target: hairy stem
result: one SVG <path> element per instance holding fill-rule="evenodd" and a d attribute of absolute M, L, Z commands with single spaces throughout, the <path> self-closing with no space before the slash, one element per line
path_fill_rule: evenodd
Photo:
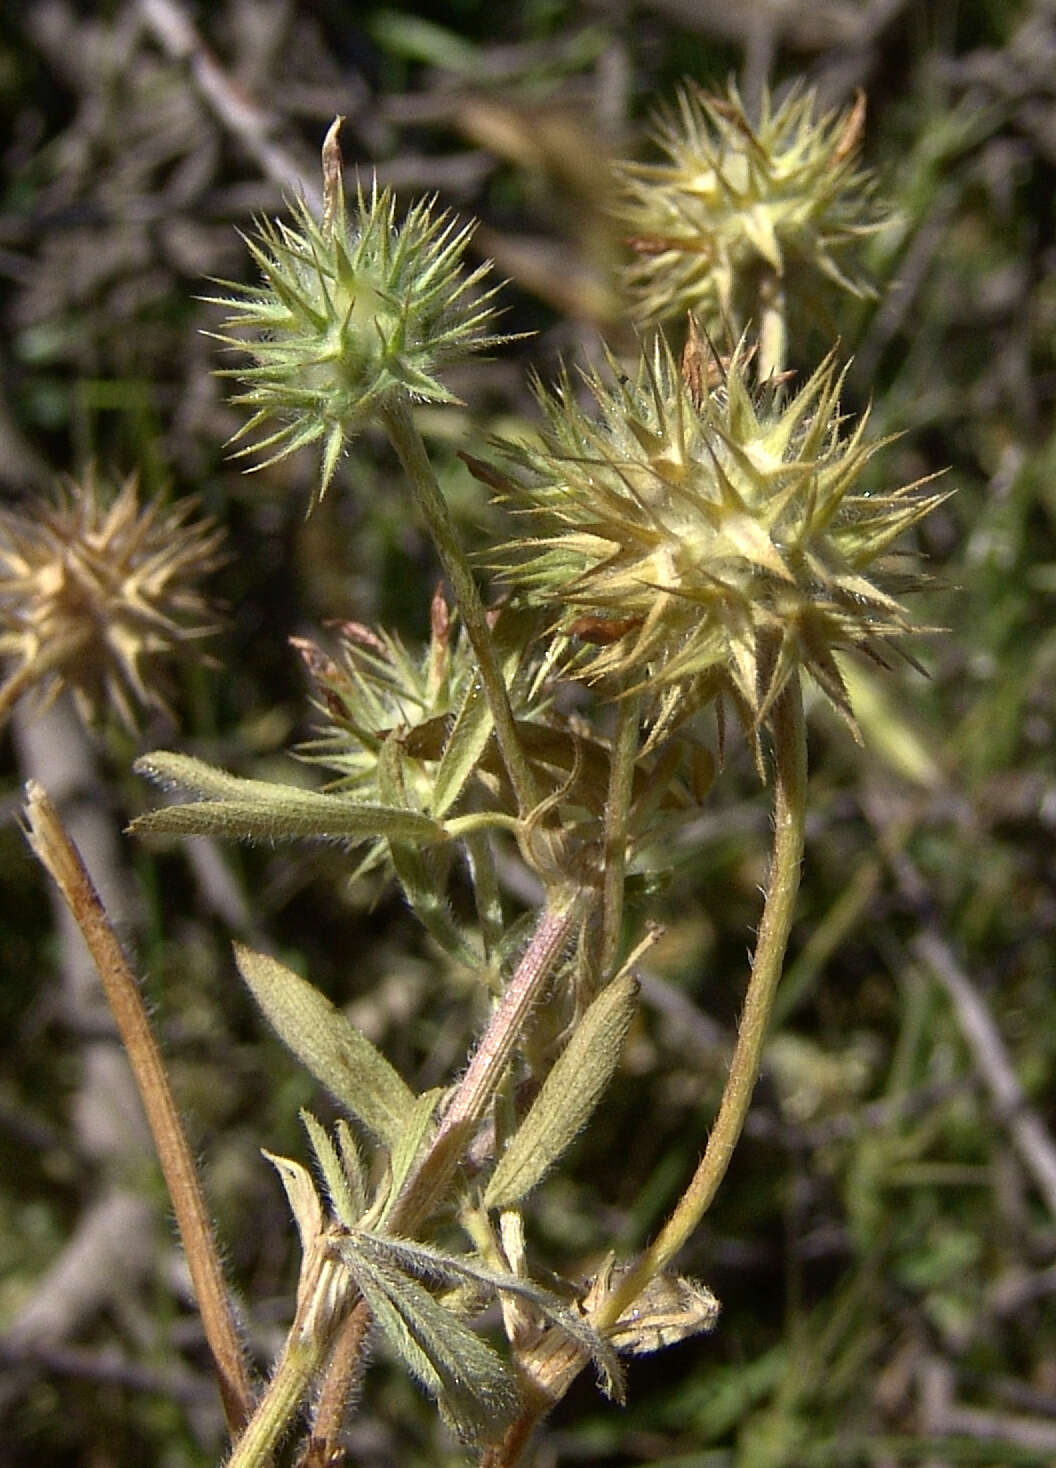
<path fill-rule="evenodd" d="M 488 833 L 484 831 L 468 835 L 465 839 L 464 844 L 471 875 L 474 899 L 486 953 L 490 959 L 501 941 L 503 933 L 503 908 L 494 857 Z"/>
<path fill-rule="evenodd" d="M 718 1113 L 703 1156 L 690 1183 L 665 1225 L 606 1303 L 594 1323 L 601 1329 L 614 1324 L 649 1280 L 661 1271 L 692 1234 L 710 1205 L 726 1173 L 747 1116 L 760 1065 L 799 889 L 806 809 L 807 761 L 801 687 L 795 675 L 775 703 L 772 721 L 775 766 L 774 813 L 774 844 L 764 907 L 735 1049 Z"/>
<path fill-rule="evenodd" d="M 29 839 L 35 853 L 56 884 L 80 930 L 97 969 L 137 1085 L 174 1210 L 229 1426 L 236 1432 L 252 1411 L 252 1394 L 232 1308 L 225 1286 L 203 1193 L 135 977 L 75 846 L 70 840 L 55 809 L 42 787 L 33 780 L 27 784 L 27 818 Z"/>
<path fill-rule="evenodd" d="M 392 445 L 408 477 L 417 504 L 423 516 L 458 605 L 466 631 L 477 658 L 481 678 L 495 724 L 496 735 L 522 816 L 528 814 L 537 803 L 536 783 L 519 738 L 480 593 L 455 530 L 407 402 L 398 397 L 382 410 L 382 420 Z"/>
<path fill-rule="evenodd" d="M 464 1074 L 447 1105 L 430 1148 L 409 1178 L 390 1218 L 390 1228 L 410 1234 L 438 1200 L 496 1094 L 524 1026 L 584 914 L 589 894 L 583 891 L 554 900 L 543 911 L 532 938 L 493 1013 Z"/>
<path fill-rule="evenodd" d="M 325 1356 L 327 1343 L 321 1339 L 295 1339 L 291 1336 L 282 1357 L 249 1425 L 237 1442 L 225 1468 L 271 1468 L 275 1450 L 289 1429 L 289 1425 L 305 1400 Z"/>
<path fill-rule="evenodd" d="M 626 869 L 627 829 L 633 786 L 635 764 L 638 751 L 641 696 L 631 694 L 618 703 L 619 722 L 612 752 L 608 796 L 605 812 L 605 831 L 600 964 L 598 978 L 601 983 L 613 969 L 619 954 L 622 926 Z"/>

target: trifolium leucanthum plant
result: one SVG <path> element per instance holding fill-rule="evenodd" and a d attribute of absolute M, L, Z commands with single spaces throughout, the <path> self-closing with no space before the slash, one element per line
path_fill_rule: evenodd
<path fill-rule="evenodd" d="M 635 316 L 643 324 L 674 320 L 695 312 L 705 330 L 719 339 L 753 324 L 759 336 L 764 376 L 783 356 L 788 311 L 795 325 L 809 320 L 830 323 L 829 299 L 835 294 L 870 295 L 873 288 L 861 264 L 862 243 L 887 221 L 875 196 L 872 177 L 858 162 L 865 115 L 864 93 L 847 110 L 821 113 L 812 91 L 794 87 L 779 105 L 764 91 L 757 120 L 750 118 L 735 86 L 717 96 L 688 81 L 679 92 L 676 107 L 664 107 L 654 120 L 653 138 L 662 161 L 617 165 L 614 219 L 631 252 L 623 283 Z"/>
<path fill-rule="evenodd" d="M 279 1037 L 346 1113 L 333 1132 L 304 1117 L 322 1187 L 292 1158 L 275 1158 L 301 1235 L 303 1258 L 295 1319 L 281 1357 L 233 1450 L 233 1468 L 263 1468 L 300 1410 L 311 1414 L 303 1462 L 336 1463 L 371 1321 L 486 1468 L 514 1468 L 538 1424 L 589 1362 L 609 1396 L 623 1397 L 620 1361 L 714 1329 L 720 1307 L 705 1283 L 680 1273 L 676 1260 L 720 1186 L 747 1115 L 795 911 L 807 808 L 807 748 L 801 682 L 809 677 L 854 726 L 838 658 L 850 652 L 884 663 L 912 630 L 906 599 L 922 578 L 896 545 L 942 497 L 920 486 L 878 483 L 873 462 L 885 445 L 842 409 L 843 370 L 832 352 L 800 383 L 784 370 L 787 296 L 805 279 L 860 289 L 846 262 L 882 214 L 856 159 L 863 109 L 815 121 L 812 98 L 798 92 L 750 122 L 735 92 L 716 100 L 689 86 L 660 138 L 669 163 L 622 169 L 624 218 L 635 258 L 626 285 L 642 317 L 687 322 L 682 353 L 658 332 L 641 342 L 636 360 L 587 374 L 585 399 L 570 374 L 538 396 L 544 422 L 536 437 L 465 453 L 474 474 L 496 490 L 513 527 L 480 560 L 502 576 L 504 602 L 488 607 L 453 527 L 412 410 L 451 401 L 441 373 L 452 360 L 498 343 L 480 269 L 461 269 L 468 231 L 421 202 L 401 218 L 392 195 L 369 188 L 347 204 L 334 125 L 324 147 L 324 212 L 295 204 L 291 221 L 264 221 L 249 246 L 262 280 L 226 295 L 225 344 L 248 352 L 249 364 L 232 368 L 256 450 L 271 464 L 310 444 L 322 450 L 317 497 L 338 483 L 343 446 L 371 420 L 388 434 L 450 587 L 432 600 L 430 641 L 421 651 L 350 619 L 335 651 L 299 637 L 323 724 L 301 755 L 325 773 L 320 787 L 236 777 L 180 752 L 145 755 L 137 768 L 184 798 L 137 820 L 137 831 L 271 840 L 325 839 L 395 881 L 441 954 L 477 980 L 483 1018 L 463 1067 L 420 1094 L 316 987 L 275 958 L 239 946 L 236 967 Z M 764 903 L 727 1082 L 699 1166 L 654 1239 L 622 1260 L 602 1238 L 587 1276 L 543 1284 L 534 1266 L 529 1201 L 590 1119 L 618 1068 L 638 1005 L 637 963 L 656 935 L 645 915 L 626 913 L 625 890 L 643 850 L 691 813 L 704 792 L 686 773 L 700 749 L 702 710 L 731 705 L 754 745 L 773 798 L 773 847 Z M 503 1340 L 486 1340 L 475 1322 L 487 1302 L 499 1303 Z M 540 893 L 537 908 L 522 912 L 504 872 Z M 560 682 L 582 684 L 574 716 L 561 713 Z M 738 334 L 726 355 L 705 338 L 734 321 Z"/>

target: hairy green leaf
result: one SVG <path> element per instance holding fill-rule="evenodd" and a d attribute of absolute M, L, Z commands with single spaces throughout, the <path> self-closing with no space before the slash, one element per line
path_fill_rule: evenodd
<path fill-rule="evenodd" d="M 138 758 L 132 766 L 135 772 L 146 777 L 166 790 L 179 790 L 197 799 L 228 799 L 245 798 L 253 788 L 258 788 L 265 783 L 233 775 L 196 758 L 170 751 L 154 751 Z"/>
<path fill-rule="evenodd" d="M 381 1329 L 413 1375 L 437 1398 L 442 1414 L 463 1441 L 474 1443 L 493 1441 L 518 1408 L 518 1396 L 511 1368 L 473 1330 L 436 1300 L 419 1282 L 403 1273 L 381 1249 L 364 1243 L 364 1235 L 355 1230 L 334 1244 Z"/>
<path fill-rule="evenodd" d="M 240 973 L 280 1038 L 339 1102 L 392 1149 L 397 1146 L 417 1103 L 414 1095 L 386 1059 L 319 990 L 277 960 L 236 944 L 233 949 Z"/>
<path fill-rule="evenodd" d="M 353 1216 L 358 1219 L 368 1210 L 368 1180 L 366 1166 L 357 1140 L 348 1122 L 343 1118 L 338 1118 L 335 1127 L 338 1149 L 352 1199 Z"/>
<path fill-rule="evenodd" d="M 324 1182 L 333 1214 L 345 1227 L 352 1227 L 362 1215 L 363 1209 L 358 1210 L 341 1157 L 325 1128 L 311 1112 L 302 1108 L 299 1114 L 306 1130 Z"/>
<path fill-rule="evenodd" d="M 187 756 L 158 752 L 137 760 L 134 769 L 167 788 L 187 790 L 196 797 L 191 804 L 165 806 L 135 818 L 130 828 L 138 833 L 221 836 L 230 838 L 275 840 L 311 837 L 354 841 L 381 838 L 427 843 L 441 842 L 447 838 L 442 826 L 420 812 L 358 801 L 346 795 L 302 790 L 294 786 L 233 776 Z"/>
<path fill-rule="evenodd" d="M 436 819 L 442 819 L 454 805 L 479 762 L 492 730 L 493 722 L 489 704 L 481 683 L 474 680 L 469 685 L 444 748 L 436 773 L 433 790 L 432 813 Z"/>
<path fill-rule="evenodd" d="M 511 1207 L 534 1187 L 577 1135 L 597 1105 L 616 1068 L 636 1004 L 638 983 L 629 973 L 618 976 L 594 999 L 547 1077 L 526 1117 L 510 1140 L 491 1177 L 483 1199 L 487 1208 Z"/>
<path fill-rule="evenodd" d="M 473 1257 L 450 1254 L 425 1243 L 357 1229 L 356 1234 L 360 1249 L 376 1251 L 404 1273 L 426 1281 L 452 1286 L 467 1283 L 483 1287 L 491 1293 L 512 1295 L 527 1302 L 576 1341 L 598 1369 L 600 1380 L 607 1395 L 622 1402 L 624 1398 L 622 1371 L 615 1350 L 584 1317 L 553 1293 L 527 1278 L 489 1267 Z"/>

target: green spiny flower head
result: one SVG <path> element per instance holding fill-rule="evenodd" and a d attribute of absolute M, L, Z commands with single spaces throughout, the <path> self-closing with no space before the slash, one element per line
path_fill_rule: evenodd
<path fill-rule="evenodd" d="M 813 314 L 824 314 L 817 287 L 826 280 L 858 296 L 870 290 L 845 260 L 862 238 L 881 227 L 880 214 L 872 199 L 872 180 L 855 162 L 864 118 L 863 94 L 849 111 L 816 117 L 814 94 L 794 88 L 778 107 L 764 94 L 758 126 L 753 126 L 732 83 L 725 98 L 714 97 L 690 83 L 679 94 L 677 110 L 666 110 L 657 116 L 653 137 L 666 158 L 663 163 L 618 165 L 624 197 L 616 215 L 637 257 L 626 272 L 626 285 L 640 321 L 660 321 L 693 311 L 710 330 L 732 322 L 741 330 L 757 313 L 760 276 L 767 271 L 786 285 L 792 302 L 804 301 Z"/>
<path fill-rule="evenodd" d="M 325 493 L 345 445 L 396 397 L 439 403 L 457 401 L 436 376 L 444 366 L 505 339 L 486 330 L 493 314 L 493 291 L 476 291 L 488 265 L 464 274 L 460 264 L 472 231 L 426 201 L 415 204 L 401 221 L 390 190 L 358 191 L 353 207 L 346 205 L 335 121 L 323 148 L 324 208 L 319 222 L 304 201 L 293 206 L 293 223 L 265 220 L 248 244 L 264 283 L 249 287 L 223 282 L 234 294 L 212 300 L 232 312 L 223 329 L 248 331 L 248 338 L 220 334 L 218 339 L 253 356 L 253 365 L 228 371 L 245 389 L 233 400 L 254 410 L 236 439 L 269 430 L 243 453 L 264 452 L 261 468 L 318 441 L 323 449 L 318 495 Z"/>
<path fill-rule="evenodd" d="M 416 810 L 432 813 L 438 769 L 456 719 L 478 731 L 463 738 L 486 740 L 491 729 L 479 684 L 479 670 L 469 639 L 456 622 L 441 590 L 436 591 L 431 604 L 431 638 L 423 650 L 410 651 L 397 635 L 351 622 L 340 625 L 340 648 L 336 659 L 305 639 L 293 639 L 317 690 L 317 706 L 324 719 L 317 737 L 301 750 L 307 758 L 335 772 L 339 777 L 332 787 L 385 803 L 393 794 L 383 788 L 387 775 L 385 746 L 395 739 L 400 749 L 403 787 L 399 795 Z M 532 719 L 547 706 L 547 667 L 526 657 L 525 616 L 507 611 L 496 614 L 493 629 L 517 717 Z M 501 767 L 482 749 L 477 751 L 484 766 L 494 773 Z"/>
<path fill-rule="evenodd" d="M 831 356 L 793 397 L 771 378 L 753 389 L 749 379 L 751 353 L 743 339 L 729 361 L 706 364 L 693 328 L 681 370 L 659 336 L 631 382 L 611 363 L 614 381 L 592 374 L 585 379 L 597 411 L 584 411 L 567 377 L 554 394 L 539 393 L 545 420 L 541 446 L 505 445 L 512 467 L 504 498 L 532 527 L 503 550 L 502 571 L 524 597 L 549 609 L 556 630 L 594 648 L 578 676 L 659 695 L 658 728 L 668 729 L 716 695 L 726 694 L 753 735 L 794 670 L 805 668 L 853 725 L 847 694 L 833 653 L 857 648 L 883 662 L 888 644 L 911 629 L 898 596 L 918 584 L 919 577 L 896 570 L 888 551 L 897 537 L 929 511 L 942 496 L 919 494 L 917 484 L 877 493 L 862 486 L 863 469 L 881 444 L 867 441 L 865 416 L 853 428 L 839 414 L 841 377 Z"/>
<path fill-rule="evenodd" d="M 421 759 L 439 757 L 447 720 L 457 710 L 476 671 L 466 636 L 454 636 L 450 611 L 442 593 L 436 593 L 431 606 L 431 639 L 422 652 L 411 652 L 397 635 L 375 631 L 358 623 L 342 623 L 339 655 L 336 660 L 305 639 L 293 639 L 317 688 L 319 709 L 325 720 L 318 737 L 304 748 L 305 756 L 339 774 L 334 787 L 379 801 L 379 763 L 386 740 L 396 734 L 416 750 L 414 789 L 407 793 L 416 809 L 429 810 L 432 785 Z"/>

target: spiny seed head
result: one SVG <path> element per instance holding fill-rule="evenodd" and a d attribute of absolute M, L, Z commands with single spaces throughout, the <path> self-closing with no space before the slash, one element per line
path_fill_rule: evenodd
<path fill-rule="evenodd" d="M 374 185 L 366 196 L 359 188 L 351 210 L 346 203 L 337 142 L 338 119 L 324 144 L 324 210 L 319 222 L 304 201 L 293 205 L 293 223 L 264 220 L 247 244 L 264 280 L 255 287 L 222 282 L 233 294 L 211 299 L 231 312 L 218 339 L 251 355 L 254 364 L 227 372 L 245 388 L 233 400 L 254 410 L 236 440 L 268 426 L 266 434 L 240 453 L 264 453 L 263 468 L 310 444 L 322 444 L 322 463 L 317 497 L 325 493 L 345 445 L 395 397 L 440 403 L 457 401 L 436 376 L 444 366 L 505 339 L 486 330 L 493 315 L 493 292 L 476 290 L 489 265 L 464 274 L 460 264 L 473 229 L 435 210 L 433 200 L 419 202 L 398 222 L 393 194 Z M 225 334 L 240 328 L 247 336 Z"/>
<path fill-rule="evenodd" d="M 839 413 L 840 374 L 832 355 L 788 401 L 773 378 L 753 388 L 748 380 L 751 354 L 743 339 L 730 359 L 703 371 L 699 337 L 692 331 L 681 371 L 661 337 L 643 357 L 634 382 L 611 363 L 612 378 L 585 377 L 597 411 L 584 411 L 567 376 L 554 394 L 539 392 L 545 423 L 540 446 L 506 445 L 511 467 L 504 498 L 530 525 L 527 534 L 503 548 L 499 569 L 524 597 L 549 609 L 556 630 L 593 647 L 577 676 L 611 682 L 618 690 L 647 689 L 659 696 L 655 739 L 716 695 L 725 695 L 754 736 L 792 673 L 805 668 L 849 721 L 849 700 L 833 653 L 856 648 L 882 661 L 889 643 L 911 629 L 898 597 L 920 579 L 896 568 L 887 553 L 893 542 L 941 499 L 909 484 L 883 493 L 862 487 L 862 470 L 881 444 L 865 438 L 866 417 L 852 428 Z"/>
<path fill-rule="evenodd" d="M 34 505 L 31 512 L 5 514 L 0 521 L 0 654 L 11 660 L 10 679 L 38 689 L 49 703 L 65 685 L 72 690 L 83 717 L 96 721 L 107 708 L 128 728 L 134 728 L 136 708 L 166 707 L 159 685 L 159 663 L 185 643 L 215 630 L 202 621 L 208 607 L 196 584 L 218 564 L 222 533 L 210 521 L 188 520 L 196 505 L 190 499 L 165 509 L 156 501 L 141 508 L 134 474 L 116 491 L 98 484 L 91 470 L 79 481 L 69 480 L 53 504 Z"/>
<path fill-rule="evenodd" d="M 386 739 L 428 730 L 431 724 L 434 738 L 421 737 L 411 745 L 421 752 L 424 747 L 439 756 L 445 730 L 444 721 L 455 712 L 475 672 L 473 653 L 463 632 L 456 637 L 446 599 L 438 591 L 431 602 L 431 640 L 423 652 L 411 652 L 397 635 L 350 622 L 339 624 L 340 646 L 336 659 L 306 639 L 293 639 L 317 691 L 317 707 L 325 720 L 318 737 L 302 749 L 307 757 L 340 775 L 333 788 L 353 791 L 367 799 L 386 801 L 380 786 L 379 764 Z M 412 782 L 415 788 L 406 792 L 415 809 L 429 811 L 430 781 L 423 767 Z"/>
<path fill-rule="evenodd" d="M 338 774 L 330 788 L 388 805 L 397 804 L 428 814 L 436 814 L 439 774 L 455 722 L 463 714 L 483 735 L 475 764 L 489 776 L 493 789 L 501 783 L 501 762 L 485 746 L 490 725 L 474 717 L 470 704 L 476 699 L 478 715 L 485 708 L 476 657 L 464 629 L 458 627 L 440 589 L 431 603 L 431 637 L 425 649 L 411 652 L 397 635 L 352 623 L 339 624 L 340 644 L 336 658 L 306 639 L 292 639 L 316 688 L 316 706 L 323 717 L 318 736 L 300 748 L 302 757 Z M 495 641 L 509 679 L 509 693 L 517 718 L 529 719 L 541 712 L 548 702 L 547 668 L 525 658 L 524 616 L 500 612 L 492 619 Z M 358 870 L 364 871 L 389 861 L 389 843 L 378 841 Z M 445 798 L 452 804 L 461 792 L 448 785 Z M 476 738 L 464 722 L 462 746 Z M 462 778 L 468 782 L 472 772 L 467 766 Z"/>
<path fill-rule="evenodd" d="M 431 637 L 422 651 L 410 651 L 397 635 L 351 622 L 339 624 L 340 648 L 336 659 L 306 639 L 293 639 L 317 690 L 317 705 L 325 720 L 318 737 L 302 749 L 306 756 L 340 775 L 335 787 L 386 803 L 379 766 L 385 742 L 398 737 L 413 787 L 403 792 L 415 808 L 430 813 L 435 765 L 444 751 L 453 720 L 471 697 L 482 698 L 477 660 L 464 628 L 459 627 L 441 590 L 436 590 L 431 605 Z M 531 657 L 524 616 L 503 608 L 489 615 L 494 640 L 509 680 L 508 692 L 518 717 L 531 718 L 546 706 L 550 666 Z"/>
<path fill-rule="evenodd" d="M 872 178 L 856 165 L 866 103 L 861 92 L 850 110 L 816 117 L 815 94 L 795 87 L 778 107 L 764 93 L 758 125 L 751 124 L 734 85 L 720 99 L 687 82 L 679 94 L 677 108 L 658 113 L 653 135 L 666 160 L 658 164 L 618 164 L 617 174 L 624 193 L 616 215 L 636 256 L 624 279 L 639 320 L 653 322 L 694 312 L 710 330 L 732 322 L 741 330 L 756 311 L 761 270 L 790 282 L 789 298 L 824 316 L 819 286 L 827 281 L 858 296 L 871 293 L 867 283 L 845 261 L 862 239 L 882 226 L 881 214 L 872 199 Z"/>

